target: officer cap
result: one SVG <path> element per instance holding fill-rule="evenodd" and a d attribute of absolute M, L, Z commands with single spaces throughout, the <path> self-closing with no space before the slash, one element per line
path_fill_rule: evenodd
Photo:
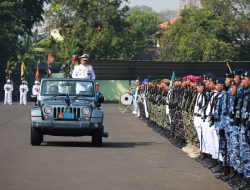
<path fill-rule="evenodd" d="M 225 84 L 225 78 L 217 78 L 215 83 L 218 84 Z"/>
<path fill-rule="evenodd" d="M 81 59 L 88 60 L 89 59 L 89 55 L 88 54 L 84 54 L 79 57 Z"/>
<path fill-rule="evenodd" d="M 234 71 L 234 75 L 238 75 L 241 76 L 244 72 L 246 70 L 242 69 L 237 69 Z"/>
<path fill-rule="evenodd" d="M 234 78 L 234 73 L 226 73 L 225 76 L 225 78 Z"/>
<path fill-rule="evenodd" d="M 141 81 L 137 80 L 134 82 L 140 84 L 140 82 Z"/>
<path fill-rule="evenodd" d="M 232 87 L 233 85 L 237 85 L 235 81 L 233 79 L 231 82 Z"/>
<path fill-rule="evenodd" d="M 243 77 L 247 77 L 250 78 L 250 70 L 247 70 L 249 71 L 245 71 L 243 74 Z"/>
<path fill-rule="evenodd" d="M 205 83 L 202 81 L 200 81 L 196 84 L 199 86 L 205 86 Z"/>

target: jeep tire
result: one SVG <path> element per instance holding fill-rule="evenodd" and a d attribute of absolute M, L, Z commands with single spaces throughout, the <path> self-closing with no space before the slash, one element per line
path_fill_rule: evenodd
<path fill-rule="evenodd" d="M 43 142 L 43 135 L 40 130 L 33 127 L 31 127 L 31 145 L 34 146 L 38 146 L 42 143 L 40 142 Z"/>
<path fill-rule="evenodd" d="M 98 131 L 99 132 L 94 133 L 92 136 L 92 144 L 96 147 L 101 147 L 102 145 L 102 133 Z"/>

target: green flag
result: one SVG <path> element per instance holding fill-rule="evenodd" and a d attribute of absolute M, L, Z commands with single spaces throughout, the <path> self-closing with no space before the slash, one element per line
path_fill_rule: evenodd
<path fill-rule="evenodd" d="M 172 89 L 173 87 L 173 82 L 175 79 L 175 74 L 174 70 L 171 77 L 170 86 L 169 84 L 169 89 Z"/>

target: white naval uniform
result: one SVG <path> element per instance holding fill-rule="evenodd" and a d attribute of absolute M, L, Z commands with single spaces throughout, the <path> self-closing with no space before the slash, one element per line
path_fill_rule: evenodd
<path fill-rule="evenodd" d="M 75 66 L 72 74 L 72 78 L 87 79 L 94 79 L 95 81 L 96 77 L 92 66 L 87 64 L 86 65 L 80 64 Z M 77 83 L 76 86 L 76 92 L 78 95 L 81 91 L 85 91 L 86 87 L 80 83 Z"/>
<path fill-rule="evenodd" d="M 203 136 L 204 144 L 204 149 L 203 149 L 205 153 L 210 154 L 213 152 L 213 146 L 212 148 L 213 140 L 213 132 L 214 126 L 210 126 L 210 123 L 211 117 L 209 116 L 212 108 L 212 104 L 214 96 L 215 96 L 215 92 L 214 91 L 209 93 L 213 93 L 212 96 L 211 95 L 205 111 L 205 116 L 202 117 L 205 117 L 205 120 L 203 120 L 202 127 Z"/>
<path fill-rule="evenodd" d="M 198 137 L 200 144 L 200 150 L 204 151 L 204 139 L 203 134 L 204 136 L 202 129 L 202 111 L 201 107 L 203 107 L 205 102 L 204 97 L 204 95 L 200 93 L 198 93 L 194 109 L 194 126 L 197 132 Z"/>
<path fill-rule="evenodd" d="M 40 89 L 40 85 L 35 84 L 34 86 L 33 84 L 32 90 L 32 94 L 37 96 L 37 100 L 39 100 Z"/>
<path fill-rule="evenodd" d="M 29 90 L 27 85 L 25 85 L 21 84 L 19 88 L 20 94 L 20 106 L 22 104 L 26 105 L 27 103 L 27 94 Z"/>
<path fill-rule="evenodd" d="M 137 101 L 137 99 L 139 87 L 137 86 L 134 93 L 133 98 L 133 113 L 135 114 L 139 114 L 140 112 Z"/>
<path fill-rule="evenodd" d="M 207 152 L 205 153 L 209 153 L 212 157 L 214 159 L 218 159 L 219 143 L 219 138 L 217 133 L 216 132 L 215 127 L 214 125 L 210 126 L 210 119 L 211 119 L 209 115 L 214 115 L 214 99 L 218 94 L 218 93 L 214 91 L 214 93 L 210 99 L 208 103 L 208 105 L 206 111 L 206 115 L 207 117 L 204 123 L 206 128 L 206 137 L 205 135 L 206 140 L 206 144 Z"/>
<path fill-rule="evenodd" d="M 96 77 L 92 66 L 87 64 L 86 65 L 80 64 L 81 65 L 76 65 L 74 68 L 72 75 L 72 78 L 76 78 L 89 79 L 96 79 Z"/>
<path fill-rule="evenodd" d="M 5 106 L 8 102 L 9 105 L 12 105 L 12 97 L 13 85 L 11 84 L 5 84 L 4 87 L 5 95 L 4 100 L 4 104 Z"/>

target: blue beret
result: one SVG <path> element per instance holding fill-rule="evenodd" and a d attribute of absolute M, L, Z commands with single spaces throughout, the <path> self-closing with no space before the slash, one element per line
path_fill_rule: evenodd
<path fill-rule="evenodd" d="M 225 76 L 225 78 L 234 78 L 234 73 L 226 73 Z"/>
<path fill-rule="evenodd" d="M 215 83 L 218 84 L 225 84 L 225 78 L 217 78 Z"/>
<path fill-rule="evenodd" d="M 204 73 L 204 78 L 205 80 L 209 80 L 210 78 L 214 77 L 214 74 L 210 73 L 206 73 L 205 75 Z"/>
<path fill-rule="evenodd" d="M 212 77 L 208 79 L 210 80 L 208 81 L 216 83 L 216 78 L 214 77 Z"/>
<path fill-rule="evenodd" d="M 148 82 L 149 82 L 149 78 L 145 78 L 142 82 L 142 84 L 144 84 Z"/>
<path fill-rule="evenodd" d="M 240 76 L 246 71 L 243 69 L 237 69 L 234 71 L 234 75 L 240 75 Z"/>

